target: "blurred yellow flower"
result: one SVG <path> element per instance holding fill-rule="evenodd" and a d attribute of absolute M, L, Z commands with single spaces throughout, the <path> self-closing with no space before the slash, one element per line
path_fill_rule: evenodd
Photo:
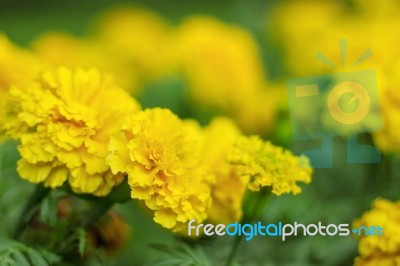
<path fill-rule="evenodd" d="M 358 10 L 359 13 L 360 11 L 363 15 L 372 19 L 375 18 L 388 18 L 390 19 L 395 17 L 399 15 L 400 13 L 400 6 L 398 1 L 396 0 L 375 1 L 373 0 L 354 0 L 354 5 Z"/>
<path fill-rule="evenodd" d="M 97 56 L 97 47 L 95 47 L 85 39 L 81 38 L 81 39 L 76 38 L 68 34 L 59 32 L 50 32 L 44 34 L 33 41 L 32 50 L 40 57 L 50 65 L 60 66 L 63 65 L 67 67 L 75 67 L 80 64 L 83 67 L 88 67 L 86 61 L 92 61 L 88 59 Z"/>
<path fill-rule="evenodd" d="M 400 84 L 400 63 L 392 58 L 400 57 L 400 51 L 393 39 L 393 32 L 400 31 L 400 3 L 394 0 L 382 1 L 373 5 L 372 1 L 356 0 L 351 10 L 341 1 L 323 1 L 301 0 L 299 1 L 289 1 L 279 6 L 274 15 L 275 34 L 279 36 L 284 46 L 288 66 L 292 73 L 298 75 L 312 75 L 325 74 L 333 72 L 346 72 L 360 69 L 373 68 L 377 75 L 378 87 L 380 95 L 380 104 L 383 126 L 382 131 L 373 134 L 375 144 L 384 152 L 400 152 L 399 112 L 398 103 L 400 99 L 398 91 Z M 338 39 L 349 38 L 343 68 L 341 65 L 341 54 L 338 44 Z M 320 50 L 337 68 L 332 68 L 317 60 L 315 56 Z M 353 65 L 368 48 L 373 56 L 357 65 Z M 376 121 L 370 120 L 361 122 L 360 126 L 370 127 Z M 347 135 L 352 132 L 339 132 Z M 331 116 L 327 112 L 324 117 Z M 323 122 L 326 127 L 333 127 L 328 125 Z M 370 124 L 361 124 L 365 122 Z"/>
<path fill-rule="evenodd" d="M 331 69 L 315 59 L 315 54 L 320 51 L 327 55 L 330 60 L 334 54 L 335 58 L 339 58 L 338 48 L 337 43 L 338 39 L 335 30 L 337 27 L 334 23 L 339 23 L 343 18 L 344 8 L 340 1 L 323 1 L 301 0 L 299 1 L 286 1 L 279 5 L 271 17 L 273 26 L 269 28 L 275 30 L 270 34 L 274 35 L 280 39 L 285 53 L 286 66 L 291 71 L 298 75 L 310 75 L 331 72 Z M 336 63 L 341 61 L 333 61 Z M 343 36 L 338 37 L 343 39 Z"/>
<path fill-rule="evenodd" d="M 226 115 L 230 116 L 235 119 L 243 130 L 254 133 L 268 130 L 275 112 L 275 107 L 273 95 L 265 95 L 266 81 L 259 51 L 257 44 L 249 32 L 238 26 L 227 25 L 215 18 L 204 16 L 192 16 L 181 25 L 177 32 L 177 50 L 180 66 L 187 79 L 191 98 L 198 104 L 212 109 L 216 109 Z"/>
<path fill-rule="evenodd" d="M 42 66 L 41 62 L 30 52 L 15 45 L 4 35 L 0 34 L 0 119 L 2 122 L 0 125 L 0 140 L 3 136 L 4 138 L 3 125 L 13 118 L 13 106 L 8 105 L 9 92 L 11 85 L 23 86 L 33 81 L 34 78 L 41 68 Z"/>
<path fill-rule="evenodd" d="M 21 177 L 33 183 L 39 183 L 43 182 L 45 186 L 53 188 L 61 186 L 67 179 L 72 189 L 78 193 L 89 193 L 99 196 L 107 195 L 113 187 L 122 181 L 123 177 L 119 175 L 113 175 L 106 163 L 105 159 L 108 153 L 107 147 L 110 135 L 119 129 L 125 115 L 138 111 L 140 108 L 137 102 L 122 89 L 114 84 L 112 80 L 96 69 L 83 70 L 83 69 L 72 70 L 65 68 L 61 68 L 54 71 L 49 71 L 42 74 L 36 83 L 22 87 L 13 87 L 11 91 L 13 103 L 19 108 L 16 120 L 6 125 L 12 137 L 19 139 L 21 143 L 18 148 L 22 158 L 18 161 L 18 171 Z"/>
<path fill-rule="evenodd" d="M 399 87 L 397 85 L 385 90 L 381 90 L 381 104 L 380 108 L 382 117 L 382 123 L 383 125 L 382 130 L 373 133 L 373 139 L 375 144 L 381 151 L 391 153 L 400 152 L 400 108 L 399 104 L 400 100 L 400 95 L 398 91 Z"/>
<path fill-rule="evenodd" d="M 374 4 L 370 1 L 356 0 L 353 11 L 341 1 L 325 1 L 300 0 L 296 1 L 288 1 L 278 6 L 272 17 L 274 35 L 281 40 L 285 51 L 285 59 L 289 69 L 295 75 L 315 75 L 327 73 L 354 70 L 362 68 L 374 68 L 379 75 L 383 74 L 389 78 L 393 67 L 398 65 L 392 59 L 400 55 L 400 51 L 392 40 L 393 32 L 397 32 L 400 28 L 400 22 L 398 18 L 400 13 L 400 5 L 395 1 L 384 1 Z M 338 44 L 338 39 L 348 39 L 348 45 L 344 59 L 345 67 L 341 65 L 341 54 Z M 368 48 L 372 51 L 373 56 L 358 66 L 353 65 Z M 321 51 L 336 67 L 329 66 L 316 59 L 315 55 Z"/>
<path fill-rule="evenodd" d="M 109 11 L 100 18 L 95 35 L 96 41 L 100 43 L 107 49 L 113 52 L 113 55 L 118 58 L 123 65 L 128 66 L 131 73 L 136 73 L 139 79 L 145 81 L 154 79 L 167 74 L 173 69 L 174 64 L 174 57 L 171 51 L 172 44 L 171 39 L 171 31 L 168 24 L 159 16 L 151 11 L 135 7 L 121 7 Z"/>
<path fill-rule="evenodd" d="M 242 208 L 241 210 L 242 201 L 247 185 L 247 178 L 236 175 L 236 166 L 228 163 L 227 158 L 228 154 L 232 148 L 237 137 L 241 134 L 239 130 L 232 120 L 222 117 L 217 117 L 212 120 L 208 126 L 204 128 L 204 140 L 203 157 L 206 164 L 210 165 L 213 174 L 215 175 L 216 181 L 212 188 L 212 204 L 208 218 L 211 222 L 227 224 L 240 220 L 242 216 Z"/>
<path fill-rule="evenodd" d="M 239 175 L 249 178 L 248 188 L 253 191 L 258 191 L 263 187 L 271 187 L 272 193 L 279 195 L 286 193 L 290 193 L 297 194 L 301 192 L 301 189 L 296 182 L 302 182 L 307 184 L 311 182 L 312 168 L 310 167 L 308 158 L 303 156 L 299 157 L 295 156 L 289 151 L 273 145 L 269 142 L 264 142 L 257 136 L 246 137 L 242 135 L 236 142 L 233 149 L 229 155 L 229 161 L 235 165 L 241 166 L 238 171 Z"/>
<path fill-rule="evenodd" d="M 38 61 L 34 54 L 29 51 L 19 47 L 14 44 L 4 35 L 0 33 L 0 91 L 7 90 L 9 89 L 11 85 L 23 85 L 32 80 L 40 69 L 41 65 L 39 59 Z"/>
<path fill-rule="evenodd" d="M 77 38 L 61 33 L 49 33 L 37 39 L 33 44 L 33 50 L 43 59 L 52 65 L 59 66 L 75 67 L 79 66 L 86 67 L 95 66 L 113 75 L 118 83 L 134 95 L 138 94 L 144 82 L 152 81 L 173 71 L 176 64 L 172 50 L 171 33 L 168 25 L 162 18 L 148 10 L 132 7 L 121 7 L 106 12 L 98 21 L 95 32 L 87 38 Z"/>
<path fill-rule="evenodd" d="M 116 82 L 131 93 L 136 94 L 140 88 L 140 86 L 136 72 L 132 70 L 132 66 L 124 61 L 124 55 L 120 54 L 120 50 L 111 50 L 95 38 L 77 38 L 67 34 L 54 32 L 45 34 L 35 40 L 31 46 L 36 55 L 50 66 L 56 67 L 71 67 L 69 68 L 82 67 L 89 68 L 95 66 L 104 72 L 109 73 L 114 77 Z"/>
<path fill-rule="evenodd" d="M 126 118 L 122 127 L 122 131 L 112 137 L 109 145 L 110 153 L 107 160 L 114 174 L 124 173 L 128 175 L 128 181 L 131 188 L 131 198 L 143 200 L 148 208 L 154 211 L 154 221 L 167 228 L 177 231 L 184 229 L 185 224 L 191 219 L 195 219 L 199 222 L 205 220 L 210 203 L 210 184 L 213 178 L 209 173 L 207 168 L 200 159 L 201 139 L 201 132 L 199 126 L 192 121 L 183 121 L 167 109 L 154 108 L 146 110 Z"/>
<path fill-rule="evenodd" d="M 400 202 L 392 202 L 385 199 L 378 198 L 374 202 L 372 210 L 365 212 L 362 217 L 355 221 L 353 225 L 356 228 L 363 226 L 369 227 L 372 226 L 379 226 L 383 228 L 383 236 L 362 235 L 359 240 L 359 244 L 358 248 L 360 256 L 355 259 L 355 265 L 358 266 L 393 265 L 400 265 Z"/>

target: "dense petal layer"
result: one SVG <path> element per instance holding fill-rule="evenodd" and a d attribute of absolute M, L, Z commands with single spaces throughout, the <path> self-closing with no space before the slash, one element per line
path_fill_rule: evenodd
<path fill-rule="evenodd" d="M 31 85 L 29 89 L 16 87 L 11 90 L 12 99 L 18 108 L 17 119 L 6 125 L 11 136 L 21 140 L 21 144 L 18 148 L 22 157 L 18 169 L 21 177 L 35 183 L 44 182 L 44 185 L 54 188 L 60 186 L 67 180 L 74 191 L 80 193 L 89 193 L 101 196 L 108 194 L 115 185 L 119 184 L 122 180 L 120 175 L 113 175 L 105 160 L 108 153 L 108 144 L 110 135 L 119 130 L 124 116 L 138 111 L 140 107 L 126 92 L 114 84 L 111 79 L 95 69 L 80 69 L 72 70 L 65 68 L 61 68 L 55 71 L 45 72 L 39 77 L 37 82 Z"/>

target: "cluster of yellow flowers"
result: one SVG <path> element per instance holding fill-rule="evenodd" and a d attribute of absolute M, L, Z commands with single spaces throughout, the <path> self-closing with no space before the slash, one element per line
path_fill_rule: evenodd
<path fill-rule="evenodd" d="M 346 6 L 345 2 L 328 0 L 324 1 L 302 0 L 300 1 L 288 1 L 279 6 L 274 15 L 272 22 L 276 30 L 277 37 L 283 40 L 286 64 L 293 75 L 299 76 L 325 74 L 334 72 L 349 71 L 372 68 L 376 71 L 377 77 L 383 126 L 381 131 L 373 133 L 374 142 L 381 151 L 388 152 L 400 152 L 400 130 L 398 130 L 400 109 L 398 104 L 400 81 L 400 63 L 392 58 L 400 56 L 400 50 L 393 40 L 393 32 L 400 31 L 400 5 L 394 0 L 376 2 L 360 0 L 355 0 L 352 7 Z M 341 55 L 338 45 L 338 40 L 345 37 L 348 41 L 344 68 L 341 65 Z M 312 60 L 320 51 L 337 67 L 333 68 L 316 60 Z M 360 64 L 353 65 L 367 49 L 372 51 L 373 56 Z"/>
<path fill-rule="evenodd" d="M 93 34 L 85 38 L 75 38 L 66 34 L 50 33 L 38 38 L 33 44 L 33 49 L 39 57 L 50 65 L 72 67 L 77 66 L 90 67 L 94 65 L 114 76 L 117 82 L 135 96 L 140 94 L 144 84 L 155 82 L 167 76 L 179 76 L 188 83 L 188 100 L 196 104 L 196 109 L 209 113 L 215 112 L 232 117 L 246 133 L 265 133 L 269 131 L 274 120 L 279 104 L 280 97 L 268 84 L 257 43 L 251 34 L 241 27 L 227 24 L 212 17 L 204 16 L 193 16 L 174 27 L 152 12 L 137 8 L 124 8 L 109 11 L 101 18 Z"/>
<path fill-rule="evenodd" d="M 47 34 L 35 41 L 31 50 L 16 47 L 5 36 L 0 36 L 0 78 L 1 136 L 19 140 L 18 150 L 21 156 L 16 169 L 22 178 L 54 189 L 66 185 L 76 193 L 90 194 L 101 197 L 108 195 L 114 187 L 125 181 L 130 185 L 132 198 L 142 201 L 154 214 L 154 221 L 173 231 L 181 231 L 189 220 L 220 222 L 238 221 L 242 216 L 242 199 L 247 189 L 257 190 L 261 187 L 270 187 L 276 195 L 301 192 L 297 182 L 310 183 L 312 172 L 308 162 L 256 137 L 247 137 L 241 132 L 263 130 L 273 121 L 273 100 L 266 98 L 266 82 L 258 56 L 257 47 L 252 37 L 239 27 L 229 26 L 210 17 L 195 17 L 187 21 L 173 33 L 164 21 L 153 13 L 138 9 L 125 9 L 112 12 L 103 17 L 94 35 L 80 40 L 64 34 Z M 132 95 L 137 95 L 144 82 L 161 77 L 171 70 L 186 74 L 190 92 L 196 102 L 217 108 L 237 121 L 237 126 L 232 118 L 216 117 L 207 126 L 201 127 L 195 120 L 182 120 L 168 109 L 154 108 L 143 110 Z M 178 42 L 178 46 L 171 45 L 171 38 Z"/>
<path fill-rule="evenodd" d="M 323 1 L 302 0 L 298 1 L 287 1 L 277 6 L 273 18 L 269 21 L 274 27 L 274 36 L 282 41 L 286 65 L 292 76 L 310 76 L 366 69 L 374 69 L 377 76 L 381 115 L 383 124 L 382 130 L 372 133 L 374 143 L 382 152 L 393 153 L 400 153 L 400 67 L 399 60 L 392 60 L 400 56 L 400 50 L 396 42 L 393 42 L 393 33 L 400 31 L 400 6 L 397 0 L 380 1 L 356 0 L 350 2 L 329 0 Z M 355 265 L 400 265 L 400 202 L 395 203 L 382 199 L 377 199 L 374 203 L 373 209 L 367 212 L 353 224 L 356 228 L 363 226 L 380 226 L 384 228 L 384 236 L 361 236 L 359 243 L 359 252 L 360 256 L 356 258 Z M 342 57 L 338 44 L 338 39 L 347 39 L 347 47 L 344 60 L 344 66 L 342 66 Z M 373 56 L 359 64 L 355 64 L 368 48 Z M 318 60 L 313 60 L 321 52 L 332 64 L 325 64 Z"/>
<path fill-rule="evenodd" d="M 47 33 L 35 40 L 32 45 L 33 50 L 41 60 L 52 66 L 83 67 L 90 67 L 95 66 L 115 77 L 116 82 L 136 96 L 145 82 L 159 77 L 174 69 L 173 56 L 168 47 L 172 47 L 170 39 L 172 35 L 166 22 L 152 12 L 137 8 L 124 7 L 108 12 L 99 19 L 95 31 L 88 37 L 76 38 L 65 33 Z"/>
<path fill-rule="evenodd" d="M 354 227 L 366 226 L 367 227 L 379 225 L 384 229 L 384 235 L 378 237 L 371 235 L 365 235 L 360 237 L 359 250 L 360 256 L 355 259 L 355 265 L 358 266 L 393 265 L 399 265 L 400 261 L 400 202 L 393 202 L 379 198 L 374 201 L 373 209 L 363 214 L 362 217 L 354 222 Z"/>
<path fill-rule="evenodd" d="M 277 98 L 274 91 L 267 87 L 267 82 L 260 58 L 259 49 L 253 37 L 245 30 L 237 26 L 227 25 L 213 18 L 204 16 L 196 16 L 186 20 L 178 30 L 177 35 L 178 45 L 179 65 L 188 81 L 190 93 L 195 102 L 201 106 L 205 106 L 216 109 L 227 115 L 233 117 L 246 132 L 255 133 L 266 131 L 273 121 L 275 115 L 274 111 L 277 107 Z"/>

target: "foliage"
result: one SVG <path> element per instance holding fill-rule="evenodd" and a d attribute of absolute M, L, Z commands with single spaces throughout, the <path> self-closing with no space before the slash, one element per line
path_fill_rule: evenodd
<path fill-rule="evenodd" d="M 4 238 L 0 238 L 0 265 L 3 266 L 49 266 L 54 265 L 60 261 L 60 257 L 50 252 L 43 249 L 36 249 L 25 245 L 19 242 Z"/>

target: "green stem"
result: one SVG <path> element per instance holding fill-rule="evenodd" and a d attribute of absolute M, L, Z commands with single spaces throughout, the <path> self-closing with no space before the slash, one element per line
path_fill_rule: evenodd
<path fill-rule="evenodd" d="M 234 240 L 233 244 L 226 261 L 226 266 L 231 266 L 232 263 L 234 259 L 238 248 L 240 243 L 241 243 L 243 237 L 242 235 L 240 236 L 236 236 Z"/>
<path fill-rule="evenodd" d="M 18 240 L 24 231 L 33 213 L 33 211 L 42 201 L 49 193 L 50 191 L 51 190 L 41 185 L 36 185 L 36 186 L 34 190 L 27 200 L 22 210 L 16 225 L 15 230 L 13 234 L 13 238 L 17 240 Z"/>
<path fill-rule="evenodd" d="M 261 215 L 270 197 L 271 193 L 271 189 L 263 189 L 256 193 L 248 191 L 244 201 L 243 207 L 244 211 L 244 215 L 240 222 L 242 224 L 252 223 L 259 215 Z M 233 262 L 239 246 L 243 238 L 242 233 L 240 236 L 236 236 L 233 243 L 232 247 L 228 255 L 225 266 L 230 266 Z"/>

